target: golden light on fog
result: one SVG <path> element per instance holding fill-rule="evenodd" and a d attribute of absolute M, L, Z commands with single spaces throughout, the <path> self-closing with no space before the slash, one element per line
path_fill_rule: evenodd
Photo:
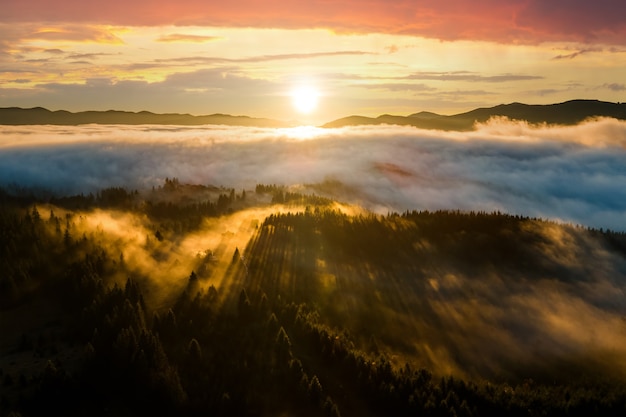
<path fill-rule="evenodd" d="M 300 113 L 304 114 L 308 114 L 314 111 L 317 107 L 319 100 L 320 93 L 315 87 L 308 85 L 303 86 L 299 86 L 293 89 L 290 94 L 292 99 L 292 103 L 295 109 Z"/>

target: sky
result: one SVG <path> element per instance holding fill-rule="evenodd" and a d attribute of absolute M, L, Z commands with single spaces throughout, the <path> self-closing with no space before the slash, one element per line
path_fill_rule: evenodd
<path fill-rule="evenodd" d="M 203 0 L 116 0 L 100 1 L 66 0 L 3 0 L 0 16 L 0 106 L 45 107 L 54 110 L 124 110 L 202 114 L 225 113 L 317 124 L 353 114 L 376 116 L 383 113 L 406 115 L 425 110 L 448 114 L 515 101 L 533 104 L 553 103 L 581 98 L 620 102 L 626 97 L 626 2 L 619 0 L 395 0 L 219 1 Z M 294 90 L 309 92 L 303 105 L 293 104 Z"/>

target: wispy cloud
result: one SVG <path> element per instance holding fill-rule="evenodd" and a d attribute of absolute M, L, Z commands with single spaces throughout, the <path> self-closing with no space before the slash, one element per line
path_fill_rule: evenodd
<path fill-rule="evenodd" d="M 550 88 L 546 88 L 548 89 L 532 90 L 527 93 L 533 95 L 542 96 L 540 97 L 556 94 L 561 92 L 565 90 L 562 90 Z"/>
<path fill-rule="evenodd" d="M 32 70 L 12 69 L 4 68 L 0 68 L 0 74 L 33 74 L 39 72 L 37 71 Z"/>
<path fill-rule="evenodd" d="M 114 54 L 106 53 L 72 53 L 74 54 L 70 54 L 66 57 L 69 59 L 91 59 L 98 58 L 104 56 L 109 56 Z"/>
<path fill-rule="evenodd" d="M 424 84 L 419 83 L 370 83 L 372 84 L 364 83 L 359 84 L 354 84 L 353 87 L 357 87 L 371 89 L 384 90 L 397 92 L 400 91 L 416 92 L 433 91 L 438 89 Z"/>
<path fill-rule="evenodd" d="M 193 64 L 237 63 L 252 63 L 284 60 L 307 59 L 337 56 L 349 56 L 370 55 L 374 54 L 366 51 L 350 50 L 341 50 L 339 51 L 328 51 L 304 53 L 296 53 L 274 54 L 237 58 L 210 57 L 198 56 L 183 57 L 160 59 L 154 61 L 158 63 L 185 63 L 186 65 Z"/>
<path fill-rule="evenodd" d="M 42 52 L 47 54 L 58 55 L 66 52 L 60 48 L 39 46 L 42 41 L 50 46 L 61 44 L 65 47 L 67 42 L 78 43 L 93 43 L 109 45 L 123 45 L 124 43 L 112 27 L 71 22 L 66 22 L 62 24 L 36 23 L 30 21 L 19 24 L 3 24 L 0 19 L 0 54 L 16 55 L 33 52 Z"/>
<path fill-rule="evenodd" d="M 48 49 L 44 49 L 44 52 L 57 55 L 65 53 L 64 52 L 64 51 L 60 49 L 56 48 L 46 48 Z"/>
<path fill-rule="evenodd" d="M 216 36 L 207 36 L 190 34 L 186 34 L 174 33 L 176 34 L 163 35 L 156 40 L 159 42 L 190 42 L 199 43 L 210 42 L 220 40 L 223 38 Z"/>
<path fill-rule="evenodd" d="M 622 83 L 607 83 L 602 85 L 602 87 L 606 88 L 612 91 L 618 92 L 622 91 L 626 91 L 626 84 Z"/>
<path fill-rule="evenodd" d="M 438 92 L 438 94 L 444 97 L 447 96 L 481 96 L 492 95 L 497 94 L 491 91 L 481 90 L 451 90 L 447 91 L 443 90 Z"/>
<path fill-rule="evenodd" d="M 118 65 L 120 69 L 132 71 L 167 67 L 174 68 L 178 67 L 187 68 L 213 66 L 228 64 L 235 64 L 258 63 L 289 60 L 303 60 L 327 57 L 374 55 L 370 52 L 354 50 L 342 50 L 338 51 L 329 51 L 305 53 L 296 53 L 274 54 L 252 56 L 236 58 L 229 58 L 217 56 L 184 56 L 169 58 L 159 58 L 149 61 Z"/>
<path fill-rule="evenodd" d="M 576 51 L 566 54 L 560 54 L 551 58 L 554 60 L 568 59 L 572 59 L 584 54 L 586 54 L 594 52 L 600 52 L 604 51 L 600 48 L 586 48 L 584 49 L 576 50 Z"/>
<path fill-rule="evenodd" d="M 462 81 L 477 82 L 498 83 L 516 81 L 523 81 L 543 79 L 543 76 L 519 74 L 483 75 L 467 71 L 445 72 L 436 72 L 430 71 L 428 72 L 419 72 L 413 73 L 402 78 L 406 79 L 421 80 L 452 81 Z"/>
<path fill-rule="evenodd" d="M 116 44 L 124 43 L 117 35 L 113 33 L 106 27 L 98 26 L 75 24 L 67 24 L 65 25 L 54 25 L 33 27 L 30 32 L 24 34 L 23 39 L 34 39 L 56 41 L 71 41 L 90 42 Z"/>

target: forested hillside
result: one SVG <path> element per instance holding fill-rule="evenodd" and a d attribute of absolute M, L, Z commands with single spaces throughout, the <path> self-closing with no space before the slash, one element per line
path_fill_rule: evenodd
<path fill-rule="evenodd" d="M 110 188 L 93 195 L 36 197 L 24 190 L 0 190 L 0 415 L 19 415 L 302 415 L 306 416 L 453 415 L 623 415 L 626 411 L 626 234 L 622 231 L 597 230 L 508 214 L 447 211 L 391 213 L 382 217 L 316 195 L 303 195 L 280 186 L 262 185 L 247 191 L 179 183 L 169 178 L 161 188 L 145 191 Z"/>

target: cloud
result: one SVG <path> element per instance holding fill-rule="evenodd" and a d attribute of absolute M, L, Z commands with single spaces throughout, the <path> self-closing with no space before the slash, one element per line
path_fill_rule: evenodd
<path fill-rule="evenodd" d="M 516 16 L 516 23 L 537 33 L 542 33 L 553 38 L 561 37 L 584 42 L 612 41 L 615 36 L 623 36 L 626 32 L 626 22 L 623 17 L 626 12 L 626 4 L 609 0 L 601 0 L 594 2 L 590 2 L 583 0 L 556 0 L 552 1 L 530 0 L 526 6 L 521 8 Z M 623 45 L 625 40 L 613 40 Z"/>
<path fill-rule="evenodd" d="M 109 56 L 113 54 L 107 53 L 73 53 L 75 54 L 70 54 L 66 57 L 69 59 L 91 59 L 98 58 L 102 56 Z"/>
<path fill-rule="evenodd" d="M 281 129 L 259 129 L 212 126 L 200 127 L 169 127 L 165 126 L 2 127 L 3 140 L 0 155 L 0 183 L 51 188 L 65 192 L 87 192 L 110 186 L 145 188 L 160 184 L 165 177 L 178 177 L 181 181 L 251 189 L 258 183 L 281 184 L 297 187 L 336 182 L 342 183 L 342 192 L 334 196 L 379 212 L 429 209 L 496 210 L 574 222 L 592 226 L 623 229 L 626 222 L 626 167 L 626 122 L 607 119 L 591 121 L 575 127 L 534 127 L 524 123 L 498 119 L 479 126 L 476 132 L 441 132 L 399 127 L 378 126 L 326 130 L 311 128 Z"/>
<path fill-rule="evenodd" d="M 373 53 L 355 50 L 343 50 L 341 51 L 329 51 L 302 53 L 273 54 L 238 58 L 228 58 L 212 56 L 184 56 L 173 58 L 159 58 L 146 62 L 138 62 L 120 65 L 118 68 L 128 71 L 144 70 L 148 69 L 169 67 L 173 68 L 177 67 L 188 68 L 229 64 L 261 63 L 266 62 L 289 60 L 298 60 L 313 59 L 323 57 L 346 56 L 369 55 L 373 55 Z"/>
<path fill-rule="evenodd" d="M 108 28 L 103 26 L 75 24 L 65 24 L 63 25 L 48 25 L 44 26 L 38 25 L 31 25 L 22 28 L 21 39 L 36 40 L 59 41 L 92 42 L 98 43 L 119 44 L 124 42 Z"/>
<path fill-rule="evenodd" d="M 119 45 L 124 43 L 110 26 L 84 24 L 72 22 L 58 23 L 35 23 L 31 21 L 19 24 L 11 24 L 3 23 L 0 19 L 0 55 L 5 54 L 12 56 L 19 53 L 40 51 L 54 55 L 59 55 L 65 52 L 59 48 L 49 47 L 51 48 L 21 46 L 26 42 L 30 41 L 36 44 L 41 42 L 60 43 L 65 47 L 67 42 L 111 44 Z"/>
<path fill-rule="evenodd" d="M 384 90 L 397 92 L 400 91 L 409 91 L 418 92 L 431 91 L 436 90 L 435 88 L 424 84 L 398 83 L 376 83 L 374 84 L 354 84 L 353 87 L 358 87 L 362 88 Z"/>
<path fill-rule="evenodd" d="M 601 86 L 615 92 L 626 91 L 626 84 L 622 83 L 606 83 Z"/>
<path fill-rule="evenodd" d="M 55 55 L 60 55 L 66 53 L 62 50 L 57 48 L 44 48 L 28 46 L 23 46 L 19 48 L 19 52 L 21 53 L 25 53 L 42 52 Z"/>
<path fill-rule="evenodd" d="M 398 93 L 414 93 L 422 98 L 427 97 L 431 97 L 444 100 L 449 99 L 453 99 L 457 102 L 459 98 L 467 98 L 473 96 L 484 96 L 497 94 L 492 92 L 483 90 L 446 90 L 438 89 L 422 83 L 371 83 L 353 83 L 351 87 L 368 89 L 373 90 L 383 90 Z"/>
<path fill-rule="evenodd" d="M 159 63 L 170 63 L 170 62 L 190 64 L 204 64 L 227 63 L 253 63 L 283 60 L 302 59 L 307 59 L 323 57 L 340 56 L 365 55 L 371 55 L 374 53 L 355 50 L 343 50 L 341 51 L 329 51 L 302 53 L 273 54 L 238 58 L 203 57 L 203 56 L 184 57 L 161 59 L 154 60 Z"/>
<path fill-rule="evenodd" d="M 584 48 L 586 49 L 581 49 L 568 54 L 560 54 L 552 58 L 554 60 L 568 59 L 572 59 L 577 57 L 583 54 L 585 54 L 593 52 L 600 52 L 604 51 L 600 48 Z"/>
<path fill-rule="evenodd" d="M 0 68 L 0 74 L 27 74 L 25 73 L 32 74 L 39 72 L 37 71 L 30 70 L 12 69 L 8 69 Z"/>
<path fill-rule="evenodd" d="M 497 94 L 491 91 L 479 90 L 452 90 L 448 91 L 441 91 L 436 94 L 443 97 L 450 96 L 456 97 L 461 96 L 479 96 L 492 95 Z"/>
<path fill-rule="evenodd" d="M 541 79 L 545 78 L 542 76 L 515 74 L 504 74 L 489 76 L 482 75 L 467 71 L 445 72 L 430 72 L 417 72 L 401 78 L 407 79 L 420 80 L 455 81 L 484 82 L 491 83 L 495 83 L 517 81 L 524 81 Z"/>
<path fill-rule="evenodd" d="M 150 110 L 158 112 L 170 112 L 173 107 L 180 112 L 197 112 L 199 108 L 206 112 L 239 114 L 242 100 L 246 100 L 246 104 L 252 114 L 258 114 L 282 101 L 275 95 L 279 89 L 274 82 L 243 76 L 235 66 L 228 68 L 208 69 L 170 74 L 163 81 L 150 83 L 145 81 L 127 80 L 118 80 L 111 78 L 91 78 L 82 83 L 62 83 L 58 82 L 37 84 L 34 88 L 24 89 L 4 90 L 0 96 L 0 105 L 28 107 L 41 106 L 53 109 L 58 109 L 58 103 L 63 102 L 66 110 L 100 110 L 119 109 L 140 111 L 145 109 L 146 103 L 151 103 Z"/>
<path fill-rule="evenodd" d="M 391 45 L 385 47 L 385 48 L 389 54 L 391 54 L 396 53 L 399 49 L 399 47 L 397 45 L 393 44 Z"/>
<path fill-rule="evenodd" d="M 32 63 L 48 63 L 53 61 L 53 59 L 49 58 L 40 58 L 38 59 L 29 59 L 25 60 L 25 62 Z"/>
<path fill-rule="evenodd" d="M 521 0 L 490 0 L 479 2 L 471 0 L 455 0 L 444 2 L 436 0 L 391 2 L 380 0 L 369 1 L 366 6 L 358 0 L 296 2 L 239 0 L 219 3 L 190 0 L 174 2 L 163 0 L 142 0 L 134 1 L 110 0 L 104 8 L 98 4 L 67 0 L 56 2 L 52 8 L 47 0 L 24 0 L 5 3 L 0 21 L 9 23 L 42 21 L 49 22 L 83 22 L 126 26 L 167 25 L 195 25 L 291 29 L 314 28 L 326 28 L 339 32 L 370 32 L 404 34 L 447 40 L 463 39 L 521 43 L 538 43 L 544 41 L 602 42 L 618 45 L 626 44 L 626 24 L 623 18 L 626 7 L 623 2 L 612 0 L 599 0 L 591 3 L 586 0 L 525 1 Z"/>
<path fill-rule="evenodd" d="M 174 33 L 176 34 L 163 35 L 156 40 L 159 42 L 188 42 L 201 43 L 214 41 L 223 39 L 221 37 L 213 36 L 208 36 L 188 34 L 184 34 Z"/>
<path fill-rule="evenodd" d="M 550 88 L 546 88 L 548 89 L 544 89 L 529 91 L 528 94 L 529 94 L 541 96 L 545 96 L 559 93 L 565 91 L 563 90 L 556 89 Z"/>
<path fill-rule="evenodd" d="M 251 78 L 240 73 L 236 67 L 229 68 L 206 69 L 189 72 L 183 72 L 171 74 L 162 83 L 152 83 L 159 89 L 183 91 L 187 89 L 205 89 L 213 91 L 222 91 L 227 93 L 228 97 L 224 96 L 224 99 L 234 100 L 238 101 L 242 99 L 242 95 L 253 101 L 256 97 L 274 94 L 277 90 L 276 86 L 273 82 L 260 79 Z"/>

